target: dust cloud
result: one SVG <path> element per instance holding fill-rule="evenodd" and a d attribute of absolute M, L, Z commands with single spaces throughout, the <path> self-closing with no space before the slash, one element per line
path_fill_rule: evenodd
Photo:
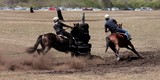
<path fill-rule="evenodd" d="M 16 55 L 9 55 L 1 54 L 0 52 L 0 71 L 13 71 L 30 70 L 48 70 L 63 71 L 71 69 L 82 69 L 86 67 L 93 66 L 98 64 L 102 64 L 106 62 L 100 57 L 94 56 L 93 55 L 91 59 L 88 59 L 84 57 L 78 57 L 78 58 L 76 57 L 72 58 L 68 57 L 62 60 L 63 61 L 59 61 L 55 60 L 58 58 L 56 58 L 52 55 L 48 54 L 44 55 L 32 54 L 34 55 L 25 54 L 18 56 L 19 55 L 14 56 Z"/>

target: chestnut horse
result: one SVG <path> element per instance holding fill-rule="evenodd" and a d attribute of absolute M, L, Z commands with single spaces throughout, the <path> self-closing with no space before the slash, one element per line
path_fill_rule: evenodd
<path fill-rule="evenodd" d="M 112 50 L 113 50 L 117 58 L 117 62 L 118 61 L 120 60 L 119 53 L 120 48 L 126 48 L 134 52 L 138 57 L 138 58 L 142 58 L 135 49 L 133 45 L 130 40 L 127 40 L 127 37 L 122 33 L 110 33 L 112 34 L 107 37 L 106 38 L 106 51 L 104 52 L 107 52 L 109 46 Z M 119 27 L 122 28 L 122 24 L 119 24 Z"/>
<path fill-rule="evenodd" d="M 69 46 L 69 42 L 68 38 L 64 37 L 65 36 L 60 36 L 53 33 L 48 33 L 46 34 L 40 35 L 37 39 L 37 40 L 33 47 L 30 47 L 27 49 L 26 50 L 27 53 L 34 53 L 36 50 L 38 53 L 39 54 L 45 54 L 52 48 L 53 48 L 59 51 L 64 52 L 66 53 L 71 52 L 71 56 L 74 57 L 72 56 L 77 56 L 81 55 L 77 52 L 77 48 L 70 48 Z M 71 31 L 71 34 L 76 36 L 77 35 L 81 34 L 82 32 L 83 31 L 79 29 L 82 29 L 78 27 L 80 26 L 74 26 Z M 42 48 L 41 49 L 37 49 L 39 45 L 40 44 Z"/>

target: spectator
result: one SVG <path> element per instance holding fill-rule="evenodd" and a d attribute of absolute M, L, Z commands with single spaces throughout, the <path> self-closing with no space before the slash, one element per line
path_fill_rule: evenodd
<path fill-rule="evenodd" d="M 30 7 L 30 13 L 34 13 L 33 7 Z"/>

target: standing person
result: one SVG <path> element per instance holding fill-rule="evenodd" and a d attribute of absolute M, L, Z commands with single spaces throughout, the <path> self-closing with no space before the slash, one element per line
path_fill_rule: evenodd
<path fill-rule="evenodd" d="M 59 19 L 59 20 L 64 21 L 61 10 L 59 8 L 55 9 L 57 10 L 57 15 Z"/>
<path fill-rule="evenodd" d="M 58 17 L 54 17 L 53 20 L 54 24 L 53 27 L 56 32 L 57 35 L 61 35 L 66 36 L 69 40 L 69 47 L 70 47 L 74 48 L 72 47 L 76 48 L 74 47 L 76 46 L 72 45 L 73 43 L 72 35 L 63 29 L 63 27 L 65 27 L 72 28 L 72 27 L 65 24 L 60 21 Z"/>
<path fill-rule="evenodd" d="M 34 13 L 33 7 L 30 7 L 30 13 Z"/>
<path fill-rule="evenodd" d="M 129 32 L 123 29 L 119 28 L 116 20 L 111 18 L 110 17 L 107 13 L 105 16 L 106 23 L 105 21 L 105 32 L 111 31 L 111 33 L 117 33 L 115 32 L 124 33 L 125 36 L 126 34 L 127 40 L 131 40 L 130 34 L 128 33 Z M 109 29 L 109 30 L 108 31 L 108 29 Z"/>

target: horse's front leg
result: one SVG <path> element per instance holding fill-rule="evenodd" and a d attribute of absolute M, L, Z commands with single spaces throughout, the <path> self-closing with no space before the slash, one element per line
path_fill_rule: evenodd
<path fill-rule="evenodd" d="M 87 51 L 87 59 L 91 59 L 92 57 L 90 50 L 88 53 Z"/>
<path fill-rule="evenodd" d="M 117 58 L 117 61 L 120 61 L 121 57 L 120 59 L 119 52 L 120 48 L 117 43 L 116 47 L 116 51 L 115 54 Z"/>
<path fill-rule="evenodd" d="M 106 37 L 106 48 L 105 53 L 106 53 L 110 44 L 110 41 L 108 37 Z"/>
<path fill-rule="evenodd" d="M 75 53 L 73 52 L 71 52 L 71 57 L 74 57 L 75 55 Z"/>

